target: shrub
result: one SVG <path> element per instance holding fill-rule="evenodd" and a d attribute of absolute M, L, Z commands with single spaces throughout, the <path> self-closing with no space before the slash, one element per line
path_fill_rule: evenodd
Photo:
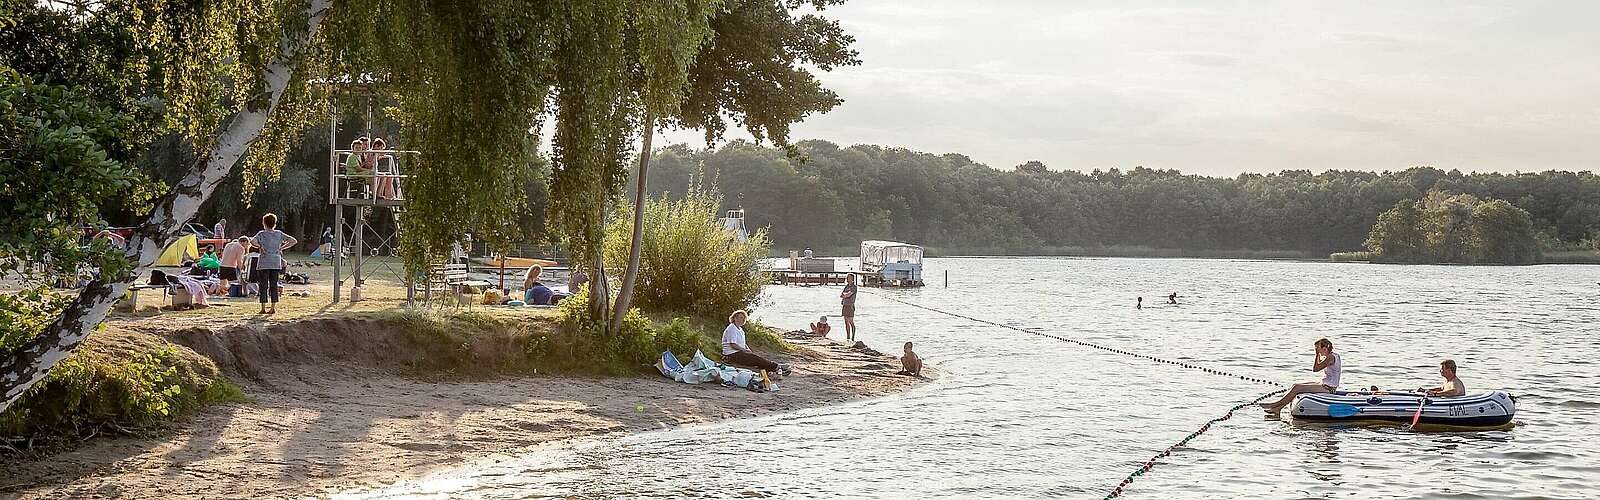
<path fill-rule="evenodd" d="M 139 429 L 154 426 L 171 417 L 213 402 L 242 401 L 246 398 L 237 387 L 220 378 L 208 361 L 191 352 L 179 353 L 179 347 L 152 337 L 120 332 L 98 332 L 96 336 L 119 336 L 115 341 L 101 342 L 101 338 L 92 337 L 88 344 L 57 364 L 50 373 L 0 416 L 0 436 L 38 438 L 87 436 L 108 429 L 116 430 Z"/>
<path fill-rule="evenodd" d="M 673 352 L 679 359 L 687 360 L 698 350 L 709 356 L 715 356 L 720 353 L 720 349 L 714 349 L 718 345 L 690 324 L 688 318 L 679 317 L 673 319 L 670 323 L 656 330 L 655 339 L 658 350 Z"/>
<path fill-rule="evenodd" d="M 603 321 L 592 316 L 588 308 L 588 289 L 584 290 L 560 302 L 560 325 L 543 361 L 556 369 L 574 371 L 594 371 L 614 373 L 632 373 L 651 363 L 659 353 L 649 321 L 638 309 L 631 309 L 624 317 L 620 330 L 614 334 L 606 335 Z"/>
<path fill-rule="evenodd" d="M 738 242 L 734 233 L 723 228 L 718 219 L 719 198 L 715 194 L 693 189 L 682 200 L 657 199 L 646 202 L 641 249 L 641 261 L 632 304 L 647 311 L 684 312 L 707 318 L 724 317 L 736 309 L 750 309 L 757 301 L 763 282 L 757 268 L 758 260 L 766 256 L 770 245 L 765 229 L 758 230 L 743 243 Z M 616 216 L 620 223 L 609 226 L 605 241 L 605 259 L 609 267 L 626 268 L 631 240 L 631 215 L 623 211 Z"/>

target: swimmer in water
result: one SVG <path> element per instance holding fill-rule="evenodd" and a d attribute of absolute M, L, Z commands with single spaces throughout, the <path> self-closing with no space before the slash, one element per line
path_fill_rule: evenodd
<path fill-rule="evenodd" d="M 1136 306 L 1136 310 L 1142 310 L 1142 296 L 1137 298 Z"/>
<path fill-rule="evenodd" d="M 1175 291 L 1168 296 L 1169 303 L 1174 305 L 1178 304 L 1177 299 L 1178 295 Z"/>

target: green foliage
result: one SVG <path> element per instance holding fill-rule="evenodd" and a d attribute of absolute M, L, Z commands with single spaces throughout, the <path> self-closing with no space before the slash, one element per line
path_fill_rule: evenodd
<path fill-rule="evenodd" d="M 752 348 L 773 351 L 789 351 L 793 348 L 782 339 L 778 330 L 757 322 L 746 322 L 745 328 L 747 341 Z"/>
<path fill-rule="evenodd" d="M 0 436 L 51 437 L 79 437 L 106 429 L 135 429 L 157 425 L 173 416 L 210 403 L 245 401 L 245 396 L 237 387 L 218 377 L 194 369 L 177 355 L 174 347 L 163 342 L 167 347 L 151 350 L 118 348 L 114 349 L 85 349 L 74 353 L 51 370 L 45 380 L 31 388 L 18 402 L 0 415 Z"/>
<path fill-rule="evenodd" d="M 1414 200 L 1403 200 L 1395 204 L 1393 208 L 1379 215 L 1366 242 L 1366 247 L 1372 255 L 1384 260 L 1398 262 L 1418 262 L 1432 259 L 1426 234 L 1422 226 L 1422 213 Z"/>
<path fill-rule="evenodd" d="M 1537 231 L 1528 212 L 1499 199 L 1482 200 L 1467 194 L 1449 195 L 1435 190 L 1419 201 L 1404 200 L 1380 215 L 1369 236 L 1367 246 L 1376 261 L 1404 263 L 1430 263 L 1437 262 L 1460 263 L 1531 264 L 1541 261 L 1541 232 Z"/>
<path fill-rule="evenodd" d="M 668 324 L 655 330 L 655 341 L 659 350 L 672 352 L 681 360 L 689 359 L 697 350 L 709 356 L 714 356 L 720 353 L 717 341 L 713 340 L 702 334 L 700 330 L 691 325 L 688 318 L 676 317 Z"/>
<path fill-rule="evenodd" d="M 65 87 L 37 84 L 6 67 L 0 65 L 0 151 L 0 200 L 0 219 L 7 222 L 0 225 L 0 274 L 18 273 L 36 285 L 39 278 L 84 275 L 85 267 L 117 277 L 132 269 L 127 258 L 101 238 L 84 245 L 85 228 L 103 228 L 102 209 L 108 207 L 130 208 L 152 197 L 156 185 L 115 156 L 107 145 L 116 145 L 131 120 Z"/>
<path fill-rule="evenodd" d="M 705 318 L 724 318 L 734 310 L 751 308 L 757 301 L 763 281 L 757 270 L 757 262 L 770 251 L 765 230 L 757 230 L 745 243 L 738 242 L 734 234 L 721 226 L 718 219 L 719 198 L 712 193 L 695 189 L 679 200 L 660 199 L 648 201 L 645 208 L 640 268 L 634 304 L 648 311 L 687 312 Z M 631 220 L 618 216 L 619 222 L 608 229 L 606 241 L 607 266 L 620 267 L 626 264 L 631 236 Z"/>
<path fill-rule="evenodd" d="M 9 357 L 24 343 L 33 338 L 51 322 L 65 306 L 68 298 L 51 292 L 47 287 L 40 286 L 23 290 L 16 293 L 0 294 L 0 358 Z"/>
<path fill-rule="evenodd" d="M 1600 230 L 1600 175 L 1591 172 L 1465 173 L 1421 167 L 1391 172 L 1291 170 L 1217 178 L 1146 168 L 1087 171 L 991 168 L 958 154 L 930 154 L 899 148 L 864 145 L 845 147 L 822 141 L 803 141 L 796 145 L 808 161 L 792 162 L 782 150 L 737 141 L 712 151 L 675 146 L 657 150 L 648 184 L 649 196 L 680 196 L 694 183 L 715 184 L 725 199 L 724 208 L 746 208 L 750 227 L 768 227 L 776 249 L 837 248 L 852 256 L 861 240 L 884 239 L 912 242 L 949 254 L 1031 254 L 1082 249 L 1093 252 L 1116 248 L 1183 249 L 1182 255 L 1208 255 L 1215 251 L 1275 250 L 1305 257 L 1361 248 L 1379 216 L 1402 200 L 1417 200 L 1434 189 L 1505 200 L 1529 212 L 1537 228 L 1549 227 L 1560 241 L 1578 241 Z"/>
<path fill-rule="evenodd" d="M 1528 213 L 1503 200 L 1489 200 L 1476 205 L 1471 214 L 1474 238 L 1473 242 L 1479 262 L 1506 264 L 1530 264 L 1540 262 L 1542 252 L 1536 239 L 1537 232 Z"/>
<path fill-rule="evenodd" d="M 686 128 L 703 130 L 708 144 L 716 142 L 727 129 L 726 119 L 731 117 L 759 142 L 767 138 L 788 150 L 790 125 L 813 113 L 825 113 L 843 102 L 837 94 L 821 85 L 810 70 L 831 71 L 834 67 L 859 65 L 857 52 L 849 48 L 855 39 L 845 33 L 837 21 L 829 20 L 816 13 L 795 16 L 791 11 L 807 3 L 818 13 L 831 5 L 843 4 L 843 0 L 821 0 L 809 2 L 780 2 L 769 0 L 728 0 L 727 10 L 710 21 L 716 36 L 697 58 L 689 71 L 688 86 L 681 109 L 671 122 Z"/>
<path fill-rule="evenodd" d="M 608 372 L 616 374 L 633 373 L 652 362 L 659 353 L 649 319 L 636 309 L 630 309 L 624 318 L 621 328 L 613 335 L 606 335 L 605 319 L 593 317 L 588 307 L 587 289 L 562 301 L 559 306 L 560 320 L 559 327 L 546 354 L 546 363 L 558 369 Z"/>

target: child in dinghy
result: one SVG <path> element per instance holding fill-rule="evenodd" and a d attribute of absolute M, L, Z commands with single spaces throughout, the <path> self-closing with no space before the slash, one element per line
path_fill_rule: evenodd
<path fill-rule="evenodd" d="M 1278 401 L 1258 404 L 1269 413 L 1277 413 L 1284 407 L 1291 403 L 1295 397 L 1302 394 L 1317 393 L 1330 393 L 1336 390 L 1339 384 L 1342 371 L 1342 364 L 1339 355 L 1333 352 L 1332 342 L 1325 338 L 1321 338 L 1314 343 L 1315 354 L 1312 370 L 1323 372 L 1323 378 L 1321 382 L 1296 384 Z"/>

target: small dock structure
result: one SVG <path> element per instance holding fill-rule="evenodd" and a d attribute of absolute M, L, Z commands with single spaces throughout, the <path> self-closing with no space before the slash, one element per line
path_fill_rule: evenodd
<path fill-rule="evenodd" d="M 808 286 L 825 285 L 845 285 L 849 275 L 860 275 L 861 273 L 850 271 L 809 271 L 793 269 L 770 269 L 761 271 L 771 284 Z"/>

